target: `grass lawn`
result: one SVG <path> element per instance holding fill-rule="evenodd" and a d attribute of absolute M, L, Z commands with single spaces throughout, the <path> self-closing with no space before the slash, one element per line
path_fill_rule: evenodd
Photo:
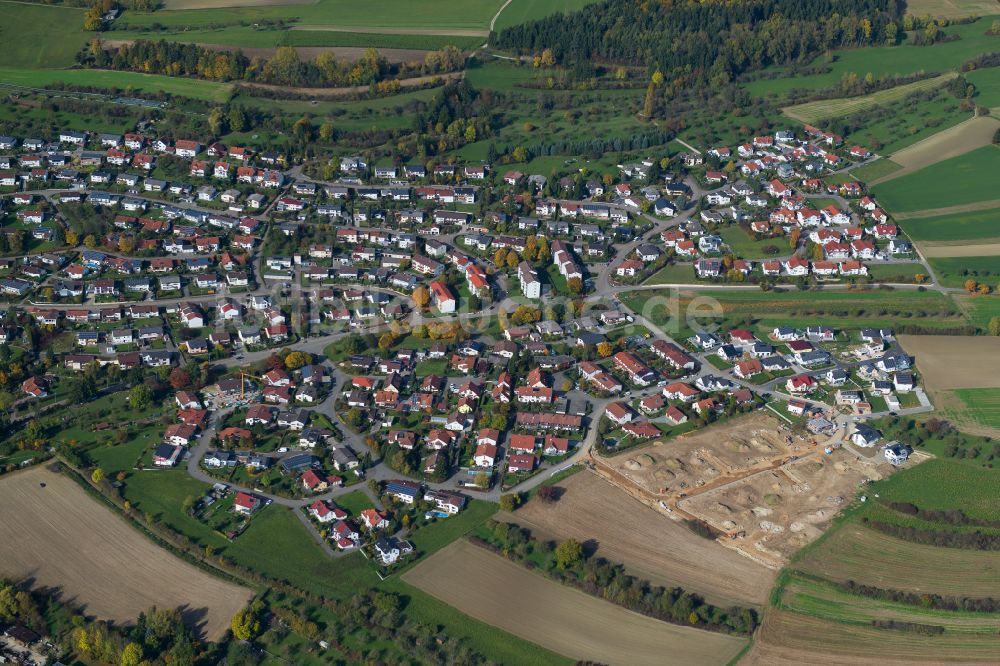
<path fill-rule="evenodd" d="M 1000 257 L 994 256 L 984 257 L 932 257 L 927 260 L 935 272 L 941 284 L 947 287 L 962 288 L 966 280 L 970 278 L 995 288 L 1000 281 Z"/>
<path fill-rule="evenodd" d="M 792 73 L 782 78 L 753 81 L 744 86 L 754 96 L 776 95 L 783 96 L 797 90 L 810 91 L 837 87 L 844 75 L 853 72 L 862 78 L 869 72 L 878 77 L 896 75 L 908 75 L 919 71 L 942 72 L 957 68 L 960 63 L 979 54 L 996 50 L 995 38 L 983 34 L 992 22 L 992 17 L 985 17 L 971 24 L 951 26 L 943 30 L 946 34 L 959 36 L 958 40 L 927 46 L 904 45 L 867 48 L 840 49 L 834 52 L 834 60 L 828 72 L 797 76 Z M 819 56 L 809 65 L 818 66 L 823 65 L 823 56 Z"/>
<path fill-rule="evenodd" d="M 890 212 L 908 212 L 966 204 L 998 198 L 994 185 L 994 175 L 1000 168 L 1000 148 L 991 145 L 982 147 L 962 155 L 942 161 L 914 172 L 875 186 L 872 191 L 878 201 Z"/>
<path fill-rule="evenodd" d="M 410 540 L 421 553 L 422 557 L 426 557 L 461 537 L 482 524 L 498 510 L 498 505 L 491 502 L 471 500 L 466 507 L 458 514 L 445 519 L 441 519 L 417 530 L 411 535 Z"/>
<path fill-rule="evenodd" d="M 695 273 L 692 265 L 688 265 L 668 264 L 644 281 L 643 284 L 691 284 L 700 282 Z"/>
<path fill-rule="evenodd" d="M 875 280 L 880 282 L 903 283 L 914 283 L 916 274 L 922 274 L 926 275 L 927 272 L 923 265 L 918 263 L 886 263 L 882 264 L 868 264 L 869 273 Z"/>
<path fill-rule="evenodd" d="M 73 8 L 4 1 L 0 3 L 0 40 L 4 45 L 2 63 L 5 68 L 53 68 L 73 65 L 75 54 L 88 43 L 93 34 L 84 32 L 83 21 L 85 10 Z M 0 81 L 11 83 L 7 76 L 0 74 Z"/>
<path fill-rule="evenodd" d="M 212 545 L 218 549 L 227 543 L 225 539 L 200 521 L 184 512 L 183 507 L 186 497 L 197 499 L 205 495 L 210 486 L 188 476 L 185 470 L 176 470 L 137 471 L 129 472 L 125 482 L 124 498 L 129 501 L 138 510 L 153 517 L 156 522 L 160 522 L 185 535 L 201 545 Z"/>
<path fill-rule="evenodd" d="M 650 319 L 670 335 L 691 336 L 695 330 L 726 330 L 747 325 L 766 335 L 776 326 L 789 325 L 800 328 L 810 325 L 827 325 L 842 329 L 856 329 L 869 326 L 896 327 L 909 323 L 931 328 L 962 326 L 968 323 L 962 311 L 948 296 L 935 292 L 902 291 L 887 289 L 761 292 L 757 290 L 685 292 L 678 294 L 654 291 L 634 292 L 622 296 L 623 302 L 635 311 Z"/>
<path fill-rule="evenodd" d="M 914 241 L 958 241 L 1000 238 L 1000 208 L 931 217 L 900 220 L 899 224 Z"/>
<path fill-rule="evenodd" d="M 367 495 L 360 491 L 354 491 L 335 498 L 335 504 L 349 513 L 354 517 L 358 516 L 362 510 L 373 508 L 373 504 Z"/>
<path fill-rule="evenodd" d="M 414 374 L 418 377 L 422 377 L 430 375 L 444 375 L 448 367 L 448 359 L 426 359 L 419 362 L 415 367 Z"/>
<path fill-rule="evenodd" d="M 769 238 L 762 240 L 756 240 L 742 227 L 738 225 L 728 225 L 719 229 L 718 233 L 738 257 L 751 260 L 761 260 L 773 256 L 765 253 L 762 249 L 768 246 L 778 247 L 780 252 L 787 250 L 787 241 L 782 238 Z M 820 207 L 820 199 L 815 199 L 810 202 L 814 207 Z"/>
<path fill-rule="evenodd" d="M 883 158 L 855 169 L 850 172 L 857 179 L 864 182 L 870 181 L 881 178 L 902 169 L 903 167 L 887 158 Z"/>
<path fill-rule="evenodd" d="M 100 88 L 115 88 L 140 92 L 164 92 L 176 95 L 209 101 L 225 101 L 233 88 L 231 84 L 188 78 L 177 78 L 157 75 L 103 70 L 61 70 L 16 68 L 8 67 L 5 62 L 5 67 L 0 67 L 0 82 L 30 87 L 45 87 L 57 83 Z"/>
<path fill-rule="evenodd" d="M 88 455 L 94 463 L 111 476 L 117 472 L 132 469 L 138 459 L 153 443 L 149 439 L 137 437 L 123 444 L 115 444 L 99 445 L 89 450 Z"/>
<path fill-rule="evenodd" d="M 377 575 L 359 553 L 334 560 L 326 555 L 290 509 L 275 504 L 262 509 L 252 517 L 250 527 L 224 550 L 224 555 L 242 565 L 250 567 L 265 575 L 283 580 L 302 589 L 334 597 L 348 596 L 357 590 L 377 584 Z"/>

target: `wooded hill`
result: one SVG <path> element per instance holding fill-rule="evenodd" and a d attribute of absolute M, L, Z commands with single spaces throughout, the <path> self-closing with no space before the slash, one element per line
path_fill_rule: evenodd
<path fill-rule="evenodd" d="M 585 70 L 593 63 L 648 66 L 652 72 L 658 67 L 668 83 L 707 81 L 719 86 L 741 74 L 773 65 L 807 60 L 828 49 L 894 42 L 900 32 L 897 20 L 904 10 L 898 0 L 668 0 L 657 2 L 635 0 L 608 0 L 568 15 L 558 15 L 512 27 L 491 36 L 492 47 L 537 55 L 550 48 L 556 62 Z"/>

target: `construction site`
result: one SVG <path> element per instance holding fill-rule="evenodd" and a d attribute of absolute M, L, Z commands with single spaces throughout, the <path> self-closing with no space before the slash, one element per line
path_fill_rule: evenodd
<path fill-rule="evenodd" d="M 718 541 L 769 567 L 782 568 L 792 554 L 821 535 L 838 511 L 853 498 L 859 485 L 868 479 L 877 480 L 892 472 L 892 467 L 880 457 L 859 456 L 852 447 L 842 447 L 843 429 L 829 438 L 797 433 L 766 412 L 756 412 L 676 438 L 655 442 L 644 450 L 612 458 L 594 458 L 596 472 L 640 501 L 675 518 L 701 521 L 720 534 Z"/>

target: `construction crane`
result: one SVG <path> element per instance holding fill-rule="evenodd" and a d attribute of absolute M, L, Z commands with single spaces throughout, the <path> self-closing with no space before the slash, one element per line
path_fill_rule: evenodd
<path fill-rule="evenodd" d="M 245 401 L 245 378 L 257 379 L 258 380 L 263 380 L 263 378 L 247 373 L 246 373 L 241 370 L 240 373 L 241 382 L 240 401 L 243 402 Z"/>

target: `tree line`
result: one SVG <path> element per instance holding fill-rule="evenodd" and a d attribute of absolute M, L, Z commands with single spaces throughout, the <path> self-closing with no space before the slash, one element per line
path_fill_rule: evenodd
<path fill-rule="evenodd" d="M 943 596 L 938 594 L 914 592 L 883 588 L 858 583 L 852 580 L 839 582 L 838 587 L 844 592 L 855 595 L 880 600 L 885 600 L 903 604 L 938 610 L 990 613 L 1000 612 L 1000 599 L 989 597 L 967 597 Z"/>
<path fill-rule="evenodd" d="M 994 528 L 1000 529 L 1000 521 L 970 517 L 962 509 L 953 509 L 939 510 L 923 509 L 914 504 L 907 502 L 888 502 L 887 506 L 892 510 L 930 522 L 942 523 L 954 526 L 970 526 Z"/>
<path fill-rule="evenodd" d="M 167 41 L 138 40 L 109 49 L 97 39 L 89 49 L 77 55 L 78 62 L 94 68 L 149 73 L 178 77 L 192 77 L 220 81 L 240 81 L 303 87 L 372 85 L 390 79 L 455 71 L 464 65 L 464 57 L 457 48 L 450 46 L 428 53 L 423 62 L 392 64 L 374 48 L 366 49 L 360 59 L 353 61 L 339 60 L 332 51 L 324 51 L 311 60 L 301 60 L 295 47 L 279 46 L 270 58 L 249 57 L 240 50 L 214 50 L 200 45 Z"/>
<path fill-rule="evenodd" d="M 863 517 L 862 521 L 865 525 L 885 534 L 911 542 L 935 546 L 974 550 L 993 551 L 1000 550 L 1000 534 L 992 534 L 979 531 L 971 532 L 957 532 L 929 529 L 902 525 Z"/>
<path fill-rule="evenodd" d="M 540 20 L 517 25 L 491 35 L 491 46 L 534 55 L 551 49 L 552 59 L 585 75 L 592 62 L 642 66 L 661 72 L 662 80 L 667 87 L 680 88 L 690 83 L 721 85 L 748 71 L 759 70 L 768 66 L 807 61 L 823 51 L 846 47 L 867 46 L 896 40 L 899 31 L 897 20 L 902 11 L 897 0 L 722 0 L 677 0 L 655 3 L 641 3 L 630 0 L 606 0 L 600 4 L 568 15 L 557 14 Z"/>
<path fill-rule="evenodd" d="M 678 587 L 662 587 L 626 574 L 623 565 L 610 562 L 600 557 L 588 556 L 579 542 L 569 539 L 557 544 L 535 538 L 530 531 L 517 525 L 490 520 L 478 535 L 470 537 L 471 542 L 534 569 L 537 554 L 543 557 L 542 573 L 552 579 L 638 613 L 671 623 L 692 626 L 711 631 L 741 635 L 751 635 L 759 622 L 755 609 L 736 606 L 725 608 L 708 603 L 701 596 Z"/>

